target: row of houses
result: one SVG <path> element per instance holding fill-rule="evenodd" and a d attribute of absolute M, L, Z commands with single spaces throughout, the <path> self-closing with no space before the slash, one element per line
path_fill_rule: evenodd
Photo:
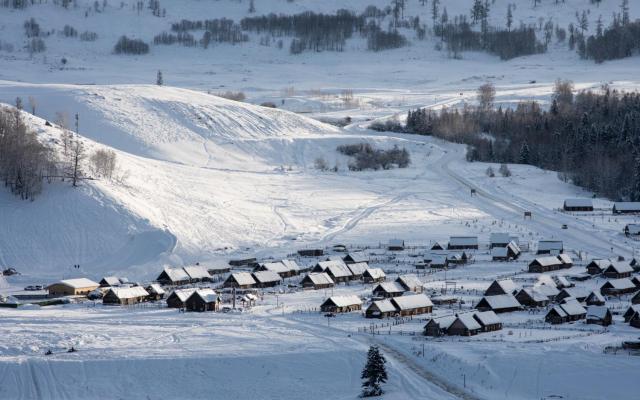
<path fill-rule="evenodd" d="M 502 323 L 498 316 L 492 311 L 484 311 L 482 312 L 470 312 L 435 318 L 428 320 L 422 333 L 426 336 L 430 336 L 437 337 L 446 335 L 453 336 L 473 336 L 483 332 L 492 332 L 502 330 Z"/>
<path fill-rule="evenodd" d="M 544 257 L 539 257 L 530 262 L 528 266 L 528 271 L 531 273 L 542 273 L 572 268 L 573 264 L 571 257 L 566 254 L 559 254 L 557 255 L 552 255 Z"/>
<path fill-rule="evenodd" d="M 571 199 L 566 199 L 563 204 L 563 210 L 571 212 L 590 212 L 594 211 L 594 207 L 592 199 L 584 198 L 575 198 Z M 640 202 L 615 202 L 612 207 L 612 214 L 636 214 L 640 213 Z"/>
<path fill-rule="evenodd" d="M 630 278 L 634 270 L 628 262 L 608 259 L 593 259 L 586 267 L 587 273 L 591 275 L 600 275 L 612 279 Z"/>
<path fill-rule="evenodd" d="M 396 316 L 409 316 L 430 313 L 433 311 L 433 304 L 429 298 L 423 294 L 412 294 L 389 298 L 381 300 L 374 300 L 365 311 L 365 318 L 386 318 Z"/>
<path fill-rule="evenodd" d="M 198 265 L 188 266 L 180 268 L 173 268 L 165 267 L 155 280 L 162 285 L 173 286 L 177 286 L 202 282 L 209 282 L 212 280 L 212 276 L 205 267 Z"/>
<path fill-rule="evenodd" d="M 410 275 L 401 275 L 392 282 L 383 282 L 374 287 L 372 291 L 373 296 L 379 298 L 390 298 L 402 296 L 404 293 L 409 292 L 419 293 L 423 292 L 423 283 L 416 276 Z"/>

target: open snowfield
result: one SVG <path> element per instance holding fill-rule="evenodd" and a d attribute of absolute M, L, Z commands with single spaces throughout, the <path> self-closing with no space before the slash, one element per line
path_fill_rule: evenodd
<path fill-rule="evenodd" d="M 37 100 L 35 117 L 25 104 L 25 119 L 43 141 L 60 148 L 61 129 L 53 123 L 62 112 L 73 130 L 73 115 L 79 114 L 79 134 L 89 154 L 97 149 L 114 149 L 118 160 L 117 180 L 86 180 L 76 189 L 67 182 L 47 183 L 37 200 L 28 203 L 0 190 L 0 267 L 13 266 L 23 274 L 0 282 L 0 294 L 18 292 L 26 285 L 82 276 L 97 280 L 112 273 L 142 282 L 152 281 L 165 266 L 221 266 L 236 257 L 282 258 L 302 248 L 327 247 L 337 243 L 371 247 L 372 266 L 384 268 L 392 280 L 400 271 L 414 270 L 413 263 L 434 241 L 446 242 L 451 235 L 478 235 L 481 245 L 474 264 L 446 271 L 428 272 L 420 278 L 432 296 L 456 282 L 455 296 L 465 301 L 464 307 L 437 306 L 433 315 L 448 315 L 469 308 L 495 278 L 510 276 L 521 285 L 532 285 L 537 277 L 524 271 L 533 254 L 511 263 L 491 262 L 486 246 L 491 232 L 510 232 L 532 250 L 540 239 L 560 239 L 577 265 L 562 274 L 575 275 L 584 272 L 584 262 L 594 257 L 635 256 L 637 242 L 622 235 L 624 225 L 640 221 L 634 216 L 615 217 L 601 210 L 592 215 L 560 212 L 564 199 L 593 195 L 558 178 L 556 172 L 511 164 L 512 177 L 486 177 L 487 164 L 465 162 L 465 147 L 428 137 L 370 131 L 367 126 L 373 119 L 404 118 L 408 109 L 452 107 L 475 101 L 476 87 L 488 81 L 496 85 L 497 103 L 507 106 L 525 100 L 548 102 L 555 79 L 572 79 L 577 89 L 596 88 L 607 82 L 616 89 L 635 90 L 640 87 L 638 56 L 596 65 L 553 41 L 547 53 L 502 61 L 488 54 L 467 52 L 457 61 L 435 48 L 439 41 L 429 32 L 423 42 L 406 30 L 411 46 L 378 53 L 368 52 L 363 38 L 350 39 L 344 52 L 289 54 L 289 37 L 282 48 L 259 45 L 259 34 L 239 45 L 217 44 L 208 49 L 153 45 L 148 56 L 112 55 L 113 45 L 122 34 L 148 41 L 180 19 L 241 18 L 248 16 L 248 0 L 161 0 L 166 18 L 132 10 L 133 1 L 109 1 L 103 12 L 92 11 L 93 1 L 77 0 L 78 7 L 65 10 L 49 2 L 18 11 L 0 8 L 0 103 L 13 104 L 18 96 Z M 394 326 L 392 320 L 374 320 L 376 336 L 360 312 L 329 318 L 314 310 L 331 294 L 354 294 L 370 299 L 372 285 L 353 284 L 320 291 L 268 290 L 255 308 L 239 313 L 182 313 L 159 304 L 119 308 L 91 302 L 44 307 L 0 308 L 0 399 L 356 399 L 360 390 L 360 373 L 369 344 L 379 344 L 390 363 L 385 399 L 606 399 L 635 400 L 640 357 L 604 350 L 640 336 L 619 314 L 629 306 L 629 296 L 609 301 L 616 323 L 607 329 L 578 322 L 551 328 L 542 322 L 546 311 L 503 313 L 504 330 L 468 338 L 427 338 L 420 336 L 426 315 Z M 607 25 L 620 2 L 604 0 L 598 8 L 588 0 L 544 1 L 535 9 L 530 1 L 494 0 L 489 23 L 504 26 L 507 3 L 515 3 L 515 24 L 551 19 L 565 28 L 581 10 L 589 9 L 589 33 L 600 14 Z M 349 172 L 349 158 L 336 152 L 336 146 L 362 142 L 386 149 L 397 145 L 410 151 L 412 164 L 404 170 Z M 390 0 L 255 0 L 257 13 L 333 12 L 343 7 L 360 13 L 371 3 L 383 9 Z M 45 39 L 48 51 L 31 56 L 25 48 L 23 21 L 33 16 L 51 35 Z M 96 42 L 83 42 L 57 34 L 66 25 L 99 33 Z M 431 9 L 417 0 L 409 0 L 405 12 L 431 26 Z M 418 248 L 392 259 L 382 244 L 397 237 Z M 440 1 L 451 16 L 469 13 L 471 0 Z M 223 99 L 212 94 L 231 90 L 246 93 L 245 104 Z M 578 283 L 581 288 L 595 291 L 604 281 L 600 278 Z M 353 118 L 344 129 L 321 122 Z M 338 171 L 320 171 L 314 166 L 319 158 Z M 609 199 L 594 199 L 595 208 L 610 209 Z M 640 5 L 631 2 L 631 18 L 640 18 Z M 154 85 L 158 69 L 163 72 L 165 86 Z M 355 98 L 345 103 L 342 93 L 352 89 Z M 279 109 L 257 106 L 264 101 L 274 102 Z M 523 219 L 524 210 L 533 212 L 532 220 Z M 301 266 L 317 261 L 302 258 Z M 80 351 L 65 353 L 71 345 Z"/>

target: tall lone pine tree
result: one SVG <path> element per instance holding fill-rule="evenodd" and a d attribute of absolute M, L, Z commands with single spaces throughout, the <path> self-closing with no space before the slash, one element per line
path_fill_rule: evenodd
<path fill-rule="evenodd" d="M 385 392 L 382 389 L 381 384 L 386 383 L 387 379 L 387 374 L 385 365 L 386 360 L 379 350 L 377 346 L 370 346 L 367 357 L 367 362 L 362 372 L 361 378 L 363 379 L 362 388 L 362 397 L 367 397 L 380 396 Z"/>

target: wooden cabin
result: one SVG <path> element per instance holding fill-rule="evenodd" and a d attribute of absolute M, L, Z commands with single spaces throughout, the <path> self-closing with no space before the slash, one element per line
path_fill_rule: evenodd
<path fill-rule="evenodd" d="M 587 306 L 586 321 L 587 324 L 596 324 L 604 326 L 608 326 L 613 323 L 612 318 L 612 314 L 608 308 L 604 306 Z"/>
<path fill-rule="evenodd" d="M 47 288 L 50 297 L 73 296 L 85 296 L 99 287 L 100 287 L 100 284 L 89 279 L 85 278 L 77 278 L 73 279 L 65 279 L 47 286 Z"/>
<path fill-rule="evenodd" d="M 253 264 L 257 262 L 257 259 L 254 257 L 249 257 L 247 258 L 233 259 L 229 261 L 229 265 L 235 267 L 239 267 L 248 266 Z"/>
<path fill-rule="evenodd" d="M 589 306 L 604 306 L 606 302 L 605 299 L 602 294 L 596 291 L 592 291 L 587 297 L 584 302 Z"/>
<path fill-rule="evenodd" d="M 365 318 L 387 318 L 396 315 L 398 311 L 395 306 L 390 299 L 381 300 L 373 301 L 370 305 L 365 312 Z"/>
<path fill-rule="evenodd" d="M 473 318 L 480 324 L 482 332 L 492 332 L 497 331 L 502 329 L 502 323 L 500 319 L 495 312 L 491 311 L 487 311 L 483 312 L 473 312 Z"/>
<path fill-rule="evenodd" d="M 478 321 L 474 317 L 474 313 L 457 314 L 454 320 L 448 328 L 447 331 L 447 335 L 452 336 L 473 336 L 478 334 L 482 329 L 482 327 Z"/>
<path fill-rule="evenodd" d="M 168 308 L 184 308 L 187 300 L 195 291 L 195 288 L 189 288 L 185 289 L 179 289 L 175 290 L 167 297 L 166 301 Z"/>
<path fill-rule="evenodd" d="M 490 247 L 491 249 L 496 248 L 503 248 L 507 246 L 512 240 L 512 239 L 509 233 L 491 233 L 490 236 Z"/>
<path fill-rule="evenodd" d="M 493 311 L 496 313 L 512 312 L 520 309 L 521 305 L 513 295 L 509 294 L 504 294 L 502 295 L 484 296 L 478 303 L 475 308 L 481 311 Z"/>
<path fill-rule="evenodd" d="M 603 272 L 604 276 L 610 279 L 619 279 L 632 277 L 631 276 L 633 272 L 633 268 L 629 264 L 625 262 L 620 262 L 616 261 L 611 263 Z"/>
<path fill-rule="evenodd" d="M 116 287 L 122 285 L 122 284 L 121 280 L 117 277 L 113 276 L 108 276 L 102 278 L 99 283 L 101 288 L 102 287 Z"/>
<path fill-rule="evenodd" d="M 628 278 L 624 278 L 618 279 L 609 280 L 601 286 L 600 290 L 601 294 L 605 295 L 616 296 L 635 292 L 637 289 L 633 282 Z"/>
<path fill-rule="evenodd" d="M 631 303 L 635 305 L 640 305 L 640 291 L 634 295 L 631 300 Z"/>
<path fill-rule="evenodd" d="M 401 296 L 406 290 L 403 286 L 396 282 L 382 282 L 377 285 L 372 291 L 373 295 L 377 297 L 390 298 Z"/>
<path fill-rule="evenodd" d="M 149 294 L 143 287 L 137 286 L 132 287 L 110 287 L 102 298 L 103 304 L 124 305 L 132 305 L 146 301 Z"/>
<path fill-rule="evenodd" d="M 343 258 L 344 263 L 348 264 L 363 263 L 367 263 L 369 262 L 369 258 L 367 254 L 363 252 L 352 252 L 354 253 L 349 253 L 344 257 Z"/>
<path fill-rule="evenodd" d="M 574 287 L 572 288 L 566 288 L 562 289 L 556 297 L 556 301 L 561 301 L 568 298 L 572 298 L 577 300 L 577 301 L 581 302 L 585 301 L 588 296 L 590 292 L 589 293 L 586 289 Z"/>
<path fill-rule="evenodd" d="M 562 262 L 558 257 L 554 256 L 548 256 L 546 257 L 540 257 L 535 259 L 529 263 L 528 268 L 528 272 L 533 273 L 542 273 L 559 270 L 565 268 Z"/>
<path fill-rule="evenodd" d="M 189 276 L 184 270 L 183 268 L 171 268 L 165 267 L 161 273 L 156 279 L 157 282 L 163 285 L 167 285 L 174 286 L 184 285 L 190 283 L 191 278 Z"/>
<path fill-rule="evenodd" d="M 238 272 L 230 274 L 223 284 L 223 287 L 227 288 L 248 289 L 254 287 L 257 283 L 251 274 L 247 272 Z"/>
<path fill-rule="evenodd" d="M 401 251 L 405 249 L 405 244 L 404 240 L 400 239 L 391 239 L 387 245 L 387 249 L 390 251 Z"/>
<path fill-rule="evenodd" d="M 572 199 L 565 199 L 563 206 L 564 211 L 573 212 L 590 212 L 594 211 L 593 201 L 591 199 L 583 198 L 576 198 Z"/>
<path fill-rule="evenodd" d="M 568 316 L 566 312 L 558 305 L 557 305 L 550 309 L 547 313 L 545 317 L 545 322 L 552 324 L 560 324 L 564 323 L 568 321 Z"/>
<path fill-rule="evenodd" d="M 578 320 L 585 319 L 587 311 L 577 300 L 573 299 L 566 299 L 559 305 L 566 314 L 568 322 L 576 321 Z"/>
<path fill-rule="evenodd" d="M 586 267 L 587 272 L 591 275 L 598 275 L 603 273 L 612 263 L 612 261 L 608 259 L 593 259 Z"/>
<path fill-rule="evenodd" d="M 364 262 L 359 262 L 361 263 L 356 263 L 348 264 L 347 267 L 351 273 L 351 280 L 358 280 L 363 278 L 364 273 L 367 269 L 368 268 L 368 264 Z"/>
<path fill-rule="evenodd" d="M 314 272 L 322 272 L 326 273 L 331 277 L 332 281 L 336 283 L 345 282 L 352 280 L 352 274 L 347 265 L 343 261 L 339 260 L 328 260 L 319 262 L 316 265 L 312 270 Z"/>
<path fill-rule="evenodd" d="M 298 255 L 302 257 L 320 257 L 324 255 L 324 250 L 322 249 L 317 248 L 315 249 L 301 249 L 297 251 Z"/>
<path fill-rule="evenodd" d="M 631 318 L 636 312 L 640 312 L 640 304 L 634 304 L 629 307 L 623 315 L 624 321 L 628 323 Z"/>
<path fill-rule="evenodd" d="M 209 311 L 219 311 L 221 301 L 217 293 L 212 289 L 197 289 L 189 296 L 185 302 L 184 308 L 188 311 L 202 312 Z"/>
<path fill-rule="evenodd" d="M 515 296 L 518 301 L 521 305 L 534 308 L 543 307 L 547 306 L 550 302 L 549 297 L 533 288 L 524 288 L 519 291 Z"/>
<path fill-rule="evenodd" d="M 538 242 L 537 254 L 541 255 L 542 254 L 558 255 L 564 253 L 563 242 L 558 240 L 542 240 Z"/>
<path fill-rule="evenodd" d="M 189 283 L 206 282 L 211 282 L 211 276 L 206 268 L 202 266 L 198 265 L 194 265 L 192 266 L 187 266 L 183 268 L 189 278 Z"/>
<path fill-rule="evenodd" d="M 149 295 L 148 295 L 146 300 L 149 301 L 156 301 L 160 300 L 164 298 L 166 292 L 165 291 L 159 284 L 155 283 L 147 286 L 145 289 Z"/>
<path fill-rule="evenodd" d="M 442 251 L 446 249 L 446 246 L 444 246 L 440 243 L 439 242 L 435 242 L 431 247 L 431 249 L 429 250 L 436 251 Z"/>
<path fill-rule="evenodd" d="M 362 278 L 365 283 L 372 283 L 381 282 L 385 281 L 386 277 L 386 276 L 383 270 L 379 268 L 367 268 L 363 274 Z"/>
<path fill-rule="evenodd" d="M 343 313 L 361 310 L 362 308 L 362 300 L 358 296 L 354 295 L 345 295 L 343 296 L 332 296 L 325 300 L 320 307 L 322 312 Z"/>
<path fill-rule="evenodd" d="M 334 283 L 330 276 L 326 273 L 322 272 L 320 273 L 310 273 L 305 276 L 301 281 L 302 287 L 307 289 L 311 288 L 316 290 L 330 288 L 334 286 Z"/>
<path fill-rule="evenodd" d="M 449 250 L 479 249 L 478 241 L 478 238 L 475 236 L 451 236 L 447 248 Z"/>
<path fill-rule="evenodd" d="M 484 293 L 485 296 L 502 295 L 506 294 L 515 295 L 519 291 L 520 287 L 514 283 L 511 279 L 503 279 L 499 280 L 494 280 L 487 289 Z"/>
<path fill-rule="evenodd" d="M 423 330 L 423 334 L 426 336 L 437 337 L 441 336 L 446 335 L 448 329 L 451 324 L 455 319 L 455 317 L 442 317 L 440 318 L 432 318 L 428 320 Z"/>
<path fill-rule="evenodd" d="M 431 313 L 433 309 L 433 304 L 427 296 L 423 294 L 416 294 L 414 295 L 406 295 L 398 297 L 394 297 L 390 299 L 391 303 L 395 306 L 400 316 L 421 315 L 419 314 Z"/>
<path fill-rule="evenodd" d="M 640 202 L 615 202 L 612 208 L 612 214 L 636 214 L 640 213 Z"/>
<path fill-rule="evenodd" d="M 251 274 L 255 283 L 255 287 L 264 288 L 273 287 L 278 285 L 282 283 L 282 277 L 277 273 L 273 271 L 267 270 L 262 271 L 258 271 Z"/>
<path fill-rule="evenodd" d="M 409 291 L 417 293 L 422 293 L 423 289 L 423 284 L 421 280 L 417 277 L 413 275 L 399 275 L 395 282 L 401 285 L 405 290 L 405 291 Z"/>

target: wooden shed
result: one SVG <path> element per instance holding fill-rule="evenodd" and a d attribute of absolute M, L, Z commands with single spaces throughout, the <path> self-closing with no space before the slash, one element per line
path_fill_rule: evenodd
<path fill-rule="evenodd" d="M 221 301 L 217 293 L 212 289 L 198 289 L 189 296 L 185 302 L 185 309 L 188 311 L 204 312 L 207 311 L 219 311 Z"/>
<path fill-rule="evenodd" d="M 381 300 L 373 301 L 365 311 L 365 318 L 385 318 L 390 317 L 396 315 L 398 311 L 390 299 Z"/>
<path fill-rule="evenodd" d="M 351 280 L 357 280 L 362 279 L 364 274 L 368 267 L 368 264 L 365 262 L 359 262 L 361 263 L 356 263 L 348 264 L 347 267 L 351 273 Z"/>
<path fill-rule="evenodd" d="M 334 282 L 328 274 L 322 272 L 320 273 L 309 273 L 301 280 L 301 284 L 303 288 L 311 288 L 316 290 L 329 288 L 334 286 Z"/>
<path fill-rule="evenodd" d="M 519 303 L 525 306 L 534 308 L 543 307 L 547 306 L 550 302 L 549 297 L 538 291 L 533 288 L 524 288 L 519 291 L 515 296 Z"/>
<path fill-rule="evenodd" d="M 413 295 L 408 295 L 390 298 L 391 303 L 395 306 L 400 316 L 418 315 L 426 313 L 431 313 L 433 309 L 433 304 L 427 296 L 423 294 L 417 294 Z"/>
<path fill-rule="evenodd" d="M 451 336 L 473 336 L 482 331 L 482 327 L 478 321 L 474 317 L 474 313 L 470 313 L 458 314 L 447 330 L 447 334 Z"/>
<path fill-rule="evenodd" d="M 103 304 L 124 305 L 131 305 L 144 302 L 150 294 L 142 287 L 138 286 L 132 287 L 110 287 L 102 298 Z"/>
<path fill-rule="evenodd" d="M 325 300 L 320 307 L 322 312 L 343 313 L 361 310 L 362 308 L 362 300 L 358 296 L 354 295 L 344 295 L 342 296 L 332 296 Z"/>
<path fill-rule="evenodd" d="M 591 199 L 583 198 L 574 198 L 572 199 L 567 199 L 564 201 L 563 208 L 565 211 L 572 212 L 590 212 L 594 210 L 593 202 Z"/>
<path fill-rule="evenodd" d="M 184 308 L 187 299 L 195 292 L 196 288 L 189 288 L 185 289 L 179 289 L 175 290 L 167 297 L 166 301 L 168 308 Z"/>
<path fill-rule="evenodd" d="M 594 259 L 588 263 L 586 267 L 587 272 L 591 275 L 598 275 L 603 273 L 612 263 L 612 261 L 608 259 Z"/>
<path fill-rule="evenodd" d="M 406 290 L 403 286 L 396 282 L 382 282 L 377 285 L 372 291 L 373 295 L 377 297 L 389 298 L 401 296 Z"/>
<path fill-rule="evenodd" d="M 512 279 L 502 279 L 498 280 L 494 280 L 487 289 L 484 293 L 485 296 L 502 295 L 507 294 L 514 295 L 519 292 L 520 287 L 514 283 Z"/>
<path fill-rule="evenodd" d="M 423 289 L 423 284 L 421 280 L 417 276 L 413 275 L 401 275 L 394 281 L 400 285 L 406 290 L 404 291 L 409 291 L 417 293 L 422 293 Z"/>
<path fill-rule="evenodd" d="M 565 268 L 562 262 L 558 257 L 554 256 L 548 256 L 546 257 L 540 257 L 535 259 L 529 263 L 528 268 L 528 272 L 533 273 L 541 273 L 559 270 Z"/>
<path fill-rule="evenodd" d="M 604 306 L 587 306 L 586 321 L 587 324 L 596 324 L 604 326 L 608 326 L 612 324 L 612 314 L 608 308 Z"/>
<path fill-rule="evenodd" d="M 633 272 L 633 268 L 627 263 L 623 261 L 615 261 L 610 264 L 603 272 L 604 276 L 611 279 L 618 279 L 631 277 Z"/>
<path fill-rule="evenodd" d="M 156 301 L 160 300 L 164 298 L 166 292 L 165 291 L 159 284 L 155 283 L 147 286 L 145 289 L 148 292 L 147 301 Z"/>
<path fill-rule="evenodd" d="M 185 272 L 183 268 L 171 268 L 165 267 L 158 277 L 156 279 L 157 282 L 166 285 L 171 285 L 175 286 L 188 284 L 191 279 L 187 273 Z"/>
<path fill-rule="evenodd" d="M 584 302 L 589 306 L 604 306 L 605 304 L 605 299 L 602 294 L 596 291 L 592 291 L 587 297 Z"/>
<path fill-rule="evenodd" d="M 248 289 L 254 287 L 256 284 L 256 282 L 251 274 L 247 272 L 237 272 L 231 274 L 225 281 L 222 287 L 229 288 Z"/>
<path fill-rule="evenodd" d="M 263 288 L 272 287 L 279 285 L 282 281 L 282 277 L 278 273 L 268 270 L 263 271 L 258 271 L 253 273 L 252 276 L 255 282 L 255 287 Z"/>
<path fill-rule="evenodd" d="M 504 294 L 502 295 L 484 296 L 478 303 L 475 308 L 481 311 L 493 311 L 497 313 L 512 312 L 520 309 L 521 305 L 513 295 L 509 294 Z"/>
<path fill-rule="evenodd" d="M 211 282 L 211 276 L 206 268 L 202 266 L 198 265 L 194 265 L 192 266 L 187 266 L 183 268 L 186 274 L 188 275 L 190 283 L 205 282 Z"/>
<path fill-rule="evenodd" d="M 367 268 L 363 274 L 362 278 L 365 283 L 372 283 L 381 282 L 385 281 L 386 277 L 386 276 L 383 270 L 379 268 Z"/>
<path fill-rule="evenodd" d="M 502 329 L 502 323 L 500 319 L 495 312 L 491 311 L 485 311 L 483 312 L 474 312 L 473 315 L 474 319 L 480 324 L 482 332 L 492 332 L 497 331 Z"/>

